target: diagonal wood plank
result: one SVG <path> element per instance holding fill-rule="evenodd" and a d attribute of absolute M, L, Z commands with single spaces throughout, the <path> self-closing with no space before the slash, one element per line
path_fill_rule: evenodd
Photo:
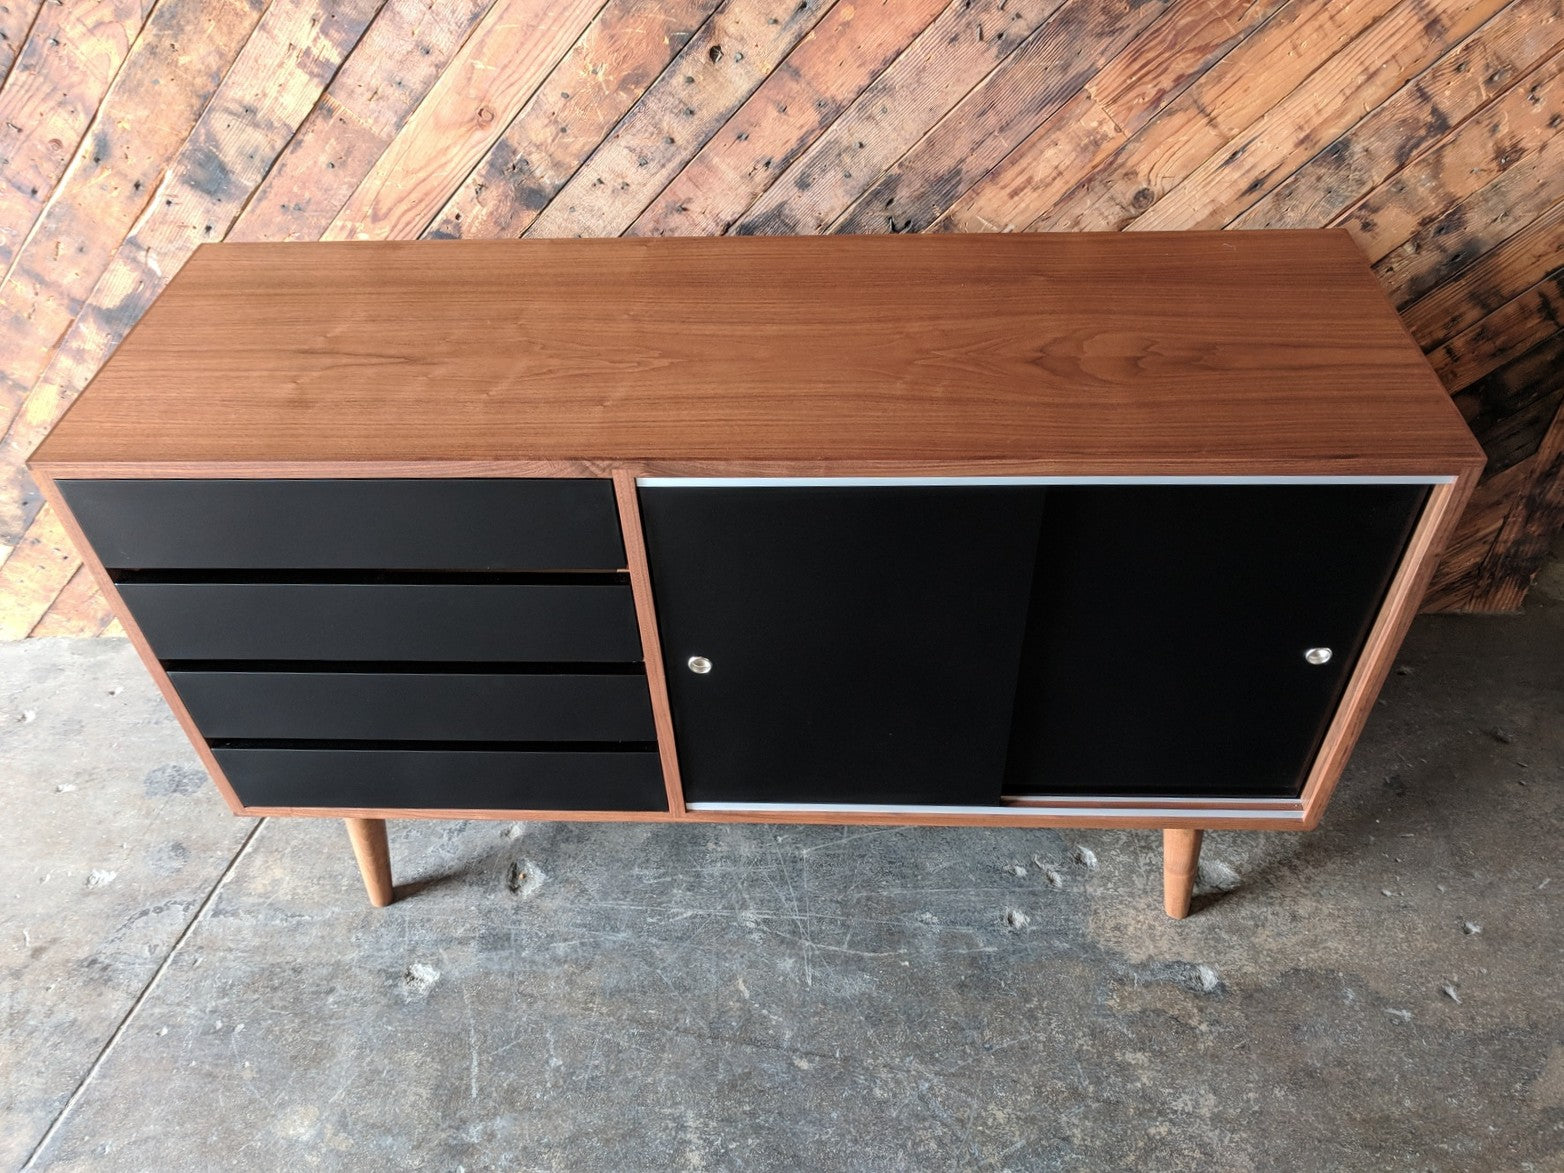
<path fill-rule="evenodd" d="M 230 229 L 227 239 L 239 241 L 319 239 L 443 72 L 493 0 L 389 0 Z"/>
<path fill-rule="evenodd" d="M 1471 265 L 1403 310 L 1403 320 L 1419 344 L 1427 351 L 1456 335 L 1536 283 L 1564 271 L 1564 199 L 1560 200 Z"/>
<path fill-rule="evenodd" d="M 768 186 L 772 176 L 789 166 L 895 58 L 902 48 L 934 19 L 947 0 L 901 0 L 865 14 L 852 4 L 834 7 L 730 119 L 721 132 L 710 139 L 627 230 L 632 235 L 721 235 Z"/>
<path fill-rule="evenodd" d="M 22 463 L 198 244 L 221 238 L 269 166 L 306 116 L 379 7 L 381 0 L 333 0 L 328 4 L 293 4 L 271 8 L 244 46 L 151 198 L 145 213 L 105 269 L 0 446 L 0 534 L 19 534 L 30 520 L 29 504 L 36 499 Z"/>
<path fill-rule="evenodd" d="M 830 8 L 832 0 L 750 0 L 721 7 L 690 41 L 670 66 L 541 212 L 524 234 L 529 236 L 618 235 L 628 228 L 675 174 L 711 138 Z"/>
<path fill-rule="evenodd" d="M 1346 0 L 1324 6 L 1292 0 L 1230 51 L 1135 135 L 1104 165 L 1080 181 L 1068 196 L 1034 222 L 1032 228 L 1058 231 L 1119 230 L 1143 214 L 1201 164 L 1259 120 L 1269 108 L 1303 82 L 1322 63 L 1396 6 L 1395 0 Z"/>
<path fill-rule="evenodd" d="M 1285 0 L 1180 0 L 1126 51 L 1098 72 L 1086 87 L 1094 100 L 1128 137 L 1139 131 L 1193 81 L 1247 35 L 1264 24 L 1282 5 Z"/>
<path fill-rule="evenodd" d="M 1170 0 L 1069 0 L 853 203 L 831 227 L 836 232 L 924 231 L 962 192 L 989 172 L 1006 154 L 1083 87 L 1093 73 L 1164 12 Z"/>
<path fill-rule="evenodd" d="M 152 0 L 90 0 L 72 5 L 45 5 L 0 94 L 0 272 L 8 272 L 16 255 L 78 149 L 93 114 L 119 70 L 150 9 Z"/>
<path fill-rule="evenodd" d="M 35 638 L 58 637 L 89 637 L 104 634 L 114 621 L 114 616 L 98 589 L 90 571 L 84 566 L 78 568 L 47 611 L 28 634 Z"/>
<path fill-rule="evenodd" d="M 1434 576 L 1424 602 L 1425 610 L 1448 612 L 1468 610 L 1475 600 L 1475 588 L 1484 563 L 1492 551 L 1500 530 L 1515 498 L 1530 484 L 1534 468 L 1524 463 L 1484 479 L 1475 489 L 1457 530 L 1452 536 Z"/>
<path fill-rule="evenodd" d="M 1438 144 L 1347 209 L 1337 220 L 1353 234 L 1369 260 L 1377 262 L 1436 218 L 1428 209 L 1449 209 L 1479 190 L 1544 146 L 1553 137 L 1548 123 L 1556 118 L 1564 120 L 1564 56 L 1557 56 L 1539 66 L 1520 83 L 1447 134 Z"/>
<path fill-rule="evenodd" d="M 33 526 L 0 568 L 0 640 L 20 639 L 27 636 L 81 564 L 73 544 L 51 508 L 45 506 Z"/>
<path fill-rule="evenodd" d="M 84 142 L 61 183 L 61 193 L 46 211 L 0 290 L 0 418 L 7 426 L 47 363 L 55 345 L 79 312 L 106 264 L 149 203 L 168 166 L 261 16 L 262 0 L 166 0 L 153 11 L 98 110 Z"/>
<path fill-rule="evenodd" d="M 1415 159 L 1447 133 L 1564 45 L 1564 0 L 1516 0 L 1357 124 L 1325 147 L 1305 165 L 1231 221 L 1232 228 L 1291 228 L 1333 223 L 1351 204 Z"/>
<path fill-rule="evenodd" d="M 437 237 L 521 235 L 624 115 L 657 79 L 711 13 L 716 0 L 686 0 L 649 6 L 645 0 L 609 0 L 598 16 L 444 208 L 426 234 Z"/>
<path fill-rule="evenodd" d="M 1480 567 L 1473 586 L 1473 597 L 1482 598 L 1489 610 L 1510 611 L 1519 609 L 1527 591 L 1548 558 L 1551 542 L 1564 526 L 1564 403 L 1560 404 L 1539 448 L 1527 462 L 1531 467 L 1527 483 L 1518 491 L 1488 553 Z"/>
<path fill-rule="evenodd" d="M 1555 334 L 1456 394 L 1453 399 L 1488 454 L 1487 474 L 1491 476 L 1533 457 L 1564 397 L 1564 333 Z"/>
<path fill-rule="evenodd" d="M 322 235 L 322 239 L 414 238 L 430 223 L 446 200 L 494 143 L 605 1 L 595 0 L 500 0 L 485 16 L 421 104 Z"/>
<path fill-rule="evenodd" d="M 1004 159 L 957 198 L 930 224 L 930 230 L 944 232 L 1011 232 L 1023 229 L 1031 220 L 1045 212 L 1072 187 L 1082 173 L 1095 169 L 1127 140 L 1123 130 L 1084 88 L 1041 124 Z"/>
<path fill-rule="evenodd" d="M 1299 86 L 1264 113 L 1244 134 L 1202 163 L 1133 223 L 1135 230 L 1190 230 L 1222 227 L 1238 209 L 1242 211 L 1328 142 L 1396 92 L 1409 76 L 1420 72 L 1439 58 L 1447 47 L 1479 27 L 1508 0 L 1462 0 L 1436 7 L 1397 6 L 1326 61 Z"/>
<path fill-rule="evenodd" d="M 0 0 L 0 84 L 5 82 L 36 19 L 42 10 L 44 0 L 29 3 L 24 0 Z"/>
<path fill-rule="evenodd" d="M 1017 231 L 1048 211 L 1083 175 L 1092 173 L 1211 64 L 1275 12 L 1282 0 L 1180 0 L 1087 83 L 1084 90 L 1041 125 L 985 177 L 955 201 L 935 223 L 940 231 Z"/>
<path fill-rule="evenodd" d="M 1428 357 L 1447 388 L 1453 391 L 1463 389 L 1482 377 L 1552 336 L 1564 320 L 1564 272 L 1560 272 L 1538 283 L 1431 351 Z"/>
<path fill-rule="evenodd" d="M 1493 248 L 1513 230 L 1513 225 L 1533 219 L 1564 195 L 1564 143 L 1554 135 L 1486 185 L 1438 215 L 1381 259 L 1374 267 L 1393 302 L 1399 306 L 1418 299 Z"/>
<path fill-rule="evenodd" d="M 808 234 L 826 231 L 849 206 L 973 88 L 1033 34 L 1060 6 L 1060 0 L 955 0 L 872 82 L 835 122 L 784 170 L 774 175 L 761 196 L 732 226 L 731 231 L 741 234 Z"/>

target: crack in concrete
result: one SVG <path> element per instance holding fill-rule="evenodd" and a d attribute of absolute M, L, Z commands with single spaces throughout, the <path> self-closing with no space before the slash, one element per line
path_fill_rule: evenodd
<path fill-rule="evenodd" d="M 107 1039 L 88 1069 L 20 1167 L 21 1173 L 35 1168 L 38 1158 L 42 1155 L 103 1065 L 141 1006 L 153 991 L 192 932 L 205 916 L 219 891 L 232 875 L 268 819 L 262 818 L 257 820 L 165 955 L 158 967 L 132 1002 Z"/>

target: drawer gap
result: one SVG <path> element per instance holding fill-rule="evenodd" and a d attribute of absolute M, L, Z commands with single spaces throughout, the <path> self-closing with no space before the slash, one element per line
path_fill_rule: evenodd
<path fill-rule="evenodd" d="M 400 674 L 457 675 L 559 675 L 586 676 L 645 675 L 645 664 L 640 662 L 558 661 L 516 662 L 458 661 L 358 661 L 223 659 L 218 660 L 168 659 L 159 661 L 167 672 L 228 672 L 361 673 L 373 675 Z"/>
<path fill-rule="evenodd" d="M 119 568 L 109 567 L 108 572 L 115 584 L 320 584 L 621 586 L 629 583 L 628 572 L 618 570 L 608 571 L 396 571 L 381 569 L 173 569 Z"/>
<path fill-rule="evenodd" d="M 273 749 L 364 751 L 369 750 L 416 750 L 450 752 L 649 753 L 657 750 L 655 741 L 513 741 L 308 739 L 247 738 L 210 739 L 208 745 L 215 750 Z"/>

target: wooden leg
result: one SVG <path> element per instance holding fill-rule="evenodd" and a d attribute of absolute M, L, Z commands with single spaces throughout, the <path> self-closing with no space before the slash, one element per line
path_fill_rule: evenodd
<path fill-rule="evenodd" d="M 1197 873 L 1203 834 L 1201 830 L 1175 829 L 1164 829 L 1164 901 L 1167 915 L 1175 919 L 1182 919 L 1188 916 L 1192 893 Z"/>
<path fill-rule="evenodd" d="M 356 859 L 372 905 L 376 907 L 387 907 L 393 900 L 392 877 L 385 819 L 344 819 Z"/>

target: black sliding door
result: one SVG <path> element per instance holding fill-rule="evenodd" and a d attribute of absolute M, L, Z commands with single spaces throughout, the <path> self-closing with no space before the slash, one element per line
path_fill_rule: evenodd
<path fill-rule="evenodd" d="M 686 798 L 692 802 L 995 805 L 1003 796 L 1296 797 L 1428 494 L 1426 485 L 1327 484 L 643 488 L 640 493 Z"/>
<path fill-rule="evenodd" d="M 683 780 L 689 802 L 994 804 L 1000 799 L 1044 493 L 1039 487 L 861 486 L 841 487 L 643 487 L 640 495 Z"/>
<path fill-rule="evenodd" d="M 1050 489 L 1038 548 L 1030 619 L 1018 689 L 1006 794 L 1296 797 L 1428 493 L 1425 485 L 1272 485 L 1072 486 Z"/>

